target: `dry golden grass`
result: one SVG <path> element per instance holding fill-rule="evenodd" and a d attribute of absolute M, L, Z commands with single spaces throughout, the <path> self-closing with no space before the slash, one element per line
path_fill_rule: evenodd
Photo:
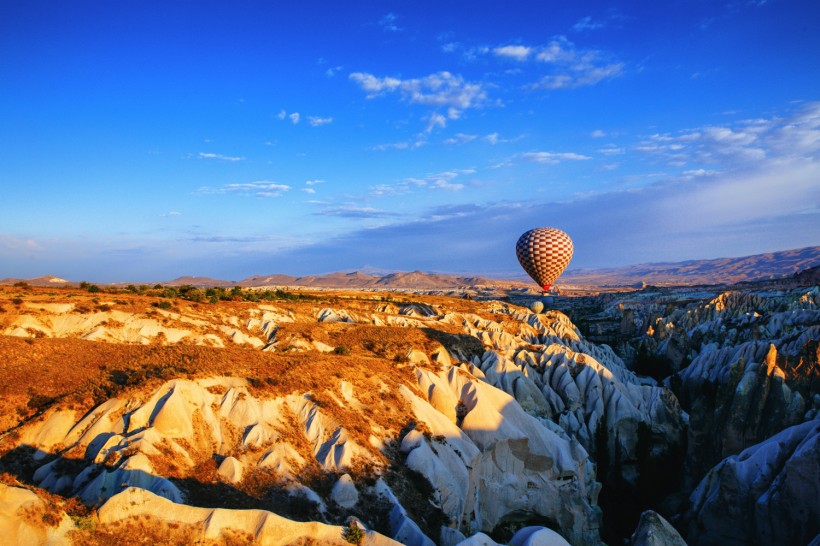
<path fill-rule="evenodd" d="M 161 335 L 149 345 L 88 341 L 75 338 L 20 338 L 0 335 L 0 436 L 0 456 L 4 456 L 16 448 L 13 429 L 52 407 L 75 409 L 79 415 L 115 395 L 142 398 L 169 379 L 227 376 L 246 378 L 252 395 L 262 400 L 294 394 L 309 397 L 319 410 L 348 431 L 350 439 L 370 452 L 371 459 L 356 458 L 348 471 L 358 483 L 370 482 L 383 475 L 424 525 L 436 530 L 441 513 L 425 502 L 430 493 L 425 482 L 406 468 L 393 440 L 417 425 L 406 401 L 398 395 L 400 385 L 415 386 L 416 377 L 406 357 L 413 348 L 429 355 L 441 347 L 470 356 L 483 352 L 481 343 L 464 332 L 463 326 L 422 320 L 423 327 L 378 326 L 367 323 L 318 323 L 317 316 L 322 308 L 343 309 L 368 322 L 373 315 L 397 314 L 403 304 L 418 303 L 434 306 L 439 313 L 468 313 L 499 321 L 486 304 L 454 298 L 348 291 L 310 292 L 308 298 L 269 302 L 225 301 L 213 303 L 160 299 L 155 295 L 92 293 L 77 289 L 0 287 L 0 333 L 22 315 L 48 314 L 47 304 L 74 303 L 72 313 L 89 314 L 115 310 L 159 320 L 165 326 L 189 330 L 196 334 L 215 331 L 191 323 L 194 319 L 216 324 L 246 324 L 249 318 L 260 316 L 260 306 L 272 305 L 295 318 L 294 322 L 279 322 L 278 340 L 293 338 L 321 342 L 335 348 L 336 352 L 266 352 L 247 345 L 235 345 L 221 332 L 226 348 L 201 347 L 186 340 L 171 346 Z M 235 487 L 222 483 L 217 474 L 217 461 L 209 450 L 197 448 L 200 439 L 192 438 L 180 442 L 196 459 L 192 468 L 179 464 L 168 446 L 150 460 L 157 474 L 173 479 L 196 505 L 237 508 L 275 508 L 280 514 L 303 520 L 321 518 L 310 501 L 288 496 L 281 478 L 267 469 L 248 469 L 242 482 Z M 90 511 L 76 501 L 34 489 L 49 505 L 67 511 L 81 527 L 73 536 L 76 544 L 178 544 L 200 541 L 197 529 L 135 519 L 118 524 L 99 525 Z M 325 496 L 338 477 L 322 471 L 295 415 L 289 415 L 278 431 L 281 440 L 289 443 L 308 461 L 299 471 L 299 481 Z M 341 381 L 351 384 L 357 404 L 341 403 Z M 247 537 L 236 535 L 214 544 L 244 544 Z M 385 511 L 358 515 L 376 522 L 386 518 Z M 154 306 L 158 301 L 171 301 L 171 316 Z M 373 435 L 388 444 L 381 450 L 370 445 Z M 226 431 L 238 447 L 242 431 Z M 79 465 L 83 454 L 65 452 Z M 212 394 L 223 394 L 224 388 L 210 387 Z M 347 514 L 336 514 L 341 522 Z M 369 499 L 374 507 L 379 499 Z"/>

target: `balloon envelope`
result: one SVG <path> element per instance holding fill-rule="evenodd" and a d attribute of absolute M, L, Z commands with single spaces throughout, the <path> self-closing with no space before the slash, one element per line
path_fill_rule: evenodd
<path fill-rule="evenodd" d="M 537 228 L 528 231 L 519 238 L 516 244 L 516 255 L 522 267 L 534 281 L 546 291 L 561 274 L 570 262 L 574 249 L 571 239 L 565 232 L 556 228 Z"/>
<path fill-rule="evenodd" d="M 530 308 L 534 313 L 539 314 L 544 310 L 544 304 L 540 301 L 537 300 L 530 305 Z"/>

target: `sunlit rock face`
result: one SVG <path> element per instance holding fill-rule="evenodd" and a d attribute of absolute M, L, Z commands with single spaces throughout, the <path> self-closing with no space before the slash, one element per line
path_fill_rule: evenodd
<path fill-rule="evenodd" d="M 693 492 L 690 501 L 690 508 L 686 516 L 688 523 L 687 542 L 691 545 L 808 544 L 820 531 L 820 417 L 788 428 L 766 440 L 724 460 L 710 471 Z"/>
<path fill-rule="evenodd" d="M 464 369 L 452 367 L 445 372 L 418 371 L 419 385 L 429 400 L 419 399 L 409 391 L 405 391 L 418 417 L 430 428 L 427 439 L 423 432 L 413 431 L 404 438 L 401 449 L 407 453 L 407 464 L 427 477 L 438 491 L 442 507 L 454 523 L 471 533 L 479 531 L 489 532 L 508 517 L 527 517 L 552 522 L 570 542 L 581 544 L 598 544 L 599 513 L 595 505 L 599 486 L 594 480 L 594 470 L 583 447 L 577 441 L 571 440 L 557 427 L 547 427 L 522 409 L 511 396 L 487 384 Z M 457 424 L 431 406 L 430 401 L 444 398 L 433 394 L 438 391 L 449 392 L 451 400 L 456 403 Z"/>
<path fill-rule="evenodd" d="M 675 397 L 668 389 L 642 383 L 609 347 L 592 344 L 585 340 L 564 314 L 551 312 L 545 315 L 516 315 L 522 324 L 521 332 L 505 351 L 489 350 L 480 358 L 474 358 L 470 368 L 486 381 L 513 396 L 523 409 L 543 422 L 548 427 L 558 426 L 600 461 L 602 454 L 609 461 L 618 461 L 617 468 L 612 468 L 620 481 L 636 486 L 640 472 L 639 458 L 650 456 L 661 460 L 677 456 L 685 442 L 686 419 Z"/>

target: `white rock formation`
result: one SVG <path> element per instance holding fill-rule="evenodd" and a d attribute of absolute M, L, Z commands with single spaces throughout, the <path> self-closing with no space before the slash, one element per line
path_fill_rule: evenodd
<path fill-rule="evenodd" d="M 359 494 L 353 481 L 353 480 L 349 474 L 343 474 L 334 485 L 331 492 L 331 499 L 343 508 L 352 508 L 359 502 Z"/>
<path fill-rule="evenodd" d="M 308 542 L 342 546 L 349 545 L 342 537 L 343 528 L 316 522 L 296 522 L 262 510 L 240 510 L 199 508 L 182 504 L 173 503 L 163 498 L 141 489 L 129 488 L 108 500 L 99 510 L 100 523 L 111 523 L 139 516 L 145 516 L 168 523 L 179 523 L 194 526 L 201 529 L 201 539 L 217 540 L 224 539 L 225 532 L 229 530 L 244 532 L 253 536 L 253 543 L 262 546 L 282 546 L 299 542 Z M 371 546 L 383 546 L 398 545 L 399 543 L 372 531 L 367 531 L 361 544 Z"/>
<path fill-rule="evenodd" d="M 706 545 L 734 546 L 744 544 L 808 544 L 820 531 L 820 417 L 810 421 L 788 428 L 766 440 L 724 460 L 709 472 L 690 497 L 690 509 L 686 516 L 689 522 L 687 541 L 691 546 Z"/>
<path fill-rule="evenodd" d="M 68 546 L 72 544 L 69 533 L 75 529 L 75 525 L 65 512 L 57 511 L 51 508 L 52 518 L 45 517 L 47 508 L 44 502 L 33 492 L 23 488 L 8 486 L 0 483 L 0 540 L 4 546 Z"/>
<path fill-rule="evenodd" d="M 251 396 L 242 379 L 214 378 L 197 381 L 173 380 L 165 383 L 146 401 L 112 399 L 94 409 L 77 423 L 73 411 L 55 411 L 25 430 L 20 439 L 44 454 L 58 447 L 62 449 L 63 457 L 84 459 L 88 465 L 77 476 L 66 472 L 59 457 L 40 467 L 34 474 L 35 482 L 46 489 L 79 496 L 88 504 L 95 505 L 130 486 L 140 487 L 176 502 L 183 501 L 183 494 L 173 483 L 155 471 L 153 461 L 171 461 L 180 468 L 192 468 L 196 462 L 216 455 L 225 457 L 217 473 L 227 482 L 236 483 L 242 480 L 243 474 L 256 468 L 273 468 L 285 480 L 292 479 L 306 462 L 293 446 L 281 439 L 279 431 L 297 429 L 312 448 L 317 461 L 328 471 L 344 471 L 356 457 L 369 460 L 367 450 L 350 440 L 346 431 L 338 422 L 327 416 L 306 396 L 293 395 L 273 400 L 260 400 Z M 288 420 L 285 414 L 297 416 L 295 423 Z"/>
<path fill-rule="evenodd" d="M 448 373 L 417 370 L 420 388 L 429 398 L 423 401 L 406 388 L 401 393 L 412 405 L 417 416 L 430 430 L 429 437 L 418 429 L 407 434 L 400 445 L 407 454 L 407 464 L 428 478 L 437 491 L 442 509 L 456 525 L 470 533 L 480 531 L 489 532 L 510 515 L 527 513 L 553 522 L 576 544 L 598 544 L 598 514 L 595 504 L 599 488 L 584 448 L 576 442 L 568 440 L 557 427 L 551 428 L 527 413 L 510 396 L 460 368 L 451 368 Z M 429 402 L 438 389 L 451 391 L 452 398 L 462 402 L 455 408 L 460 429 L 444 414 L 435 410 Z"/>

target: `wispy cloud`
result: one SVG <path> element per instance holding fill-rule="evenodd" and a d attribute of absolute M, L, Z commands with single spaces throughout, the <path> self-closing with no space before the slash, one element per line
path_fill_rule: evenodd
<path fill-rule="evenodd" d="M 452 137 L 448 138 L 444 140 L 444 144 L 462 144 L 470 142 L 478 138 L 478 135 L 461 133 L 457 133 Z"/>
<path fill-rule="evenodd" d="M 281 120 L 288 120 L 295 125 L 299 123 L 302 115 L 298 112 L 293 112 L 289 114 L 284 110 L 280 110 L 276 117 Z"/>
<path fill-rule="evenodd" d="M 278 257 L 318 267 L 330 260 L 338 268 L 355 267 L 367 262 L 402 269 L 440 270 L 444 264 L 458 263 L 462 269 L 477 272 L 520 272 L 512 251 L 518 234 L 545 223 L 544 211 L 549 211 L 549 225 L 556 225 L 568 232 L 575 242 L 575 254 L 571 267 L 587 267 L 740 255 L 815 244 L 820 222 L 820 187 L 817 183 L 820 167 L 817 162 L 794 161 L 767 169 L 668 179 L 637 189 L 594 194 L 566 202 L 504 202 L 456 207 L 449 206 L 427 211 L 417 219 L 342 235 L 337 239 L 290 251 Z M 750 230 L 759 235 L 753 238 L 747 237 Z"/>
<path fill-rule="evenodd" d="M 544 164 L 557 164 L 563 161 L 571 161 L 588 160 L 592 157 L 571 152 L 549 152 L 541 151 L 539 152 L 529 152 L 521 154 L 521 157 L 527 161 Z"/>
<path fill-rule="evenodd" d="M 433 173 L 420 178 L 410 177 L 391 184 L 382 184 L 371 187 L 371 195 L 374 197 L 381 197 L 406 194 L 413 191 L 424 190 L 441 190 L 458 191 L 465 188 L 465 183 L 458 181 L 458 178 L 475 173 L 475 169 L 457 169 L 453 170 Z"/>
<path fill-rule="evenodd" d="M 313 127 L 317 127 L 329 124 L 333 122 L 333 118 L 331 117 L 308 116 L 308 123 Z"/>
<path fill-rule="evenodd" d="M 413 104 L 425 105 L 434 109 L 435 118 L 428 116 L 428 129 L 445 126 L 448 120 L 458 119 L 464 110 L 481 107 L 487 104 L 488 100 L 487 92 L 481 83 L 467 82 L 462 76 L 443 71 L 420 78 L 404 79 L 392 77 L 379 77 L 368 73 L 358 72 L 350 74 L 349 78 L 357 84 L 365 92 L 368 99 L 398 92 L 401 101 Z"/>
<path fill-rule="evenodd" d="M 786 117 L 774 117 L 770 119 L 750 119 L 717 126 L 707 126 L 674 133 L 659 133 L 651 135 L 638 143 L 635 149 L 657 159 L 675 166 L 700 165 L 722 165 L 728 167 L 740 167 L 772 161 L 782 161 L 786 159 L 815 158 L 820 154 L 820 101 L 803 105 Z"/>
<path fill-rule="evenodd" d="M 215 188 L 207 186 L 198 189 L 199 193 L 206 194 L 230 194 L 254 196 L 262 198 L 266 198 L 279 197 L 281 194 L 290 190 L 290 186 L 267 181 L 255 181 L 257 182 L 228 184 Z"/>
<path fill-rule="evenodd" d="M 602 148 L 598 149 L 598 153 L 609 156 L 616 155 L 620 155 L 625 153 L 626 151 L 624 148 L 613 145 L 607 145 Z"/>
<path fill-rule="evenodd" d="M 513 61 L 522 69 L 526 66 L 530 66 L 538 79 L 526 87 L 532 90 L 548 90 L 571 89 L 595 85 L 603 81 L 615 78 L 624 73 L 624 63 L 616 60 L 612 54 L 600 50 L 579 48 L 564 36 L 557 36 L 544 45 L 510 44 L 493 47 L 466 47 L 459 43 L 453 42 L 445 45 L 444 50 L 448 52 L 460 52 L 467 60 L 473 60 L 479 57 L 489 55 L 502 61 Z M 595 25 L 591 18 L 585 18 L 578 24 L 583 24 L 590 28 Z M 537 72 L 542 72 L 539 78 Z M 545 69 L 548 73 L 542 74 Z"/>
<path fill-rule="evenodd" d="M 474 134 L 457 133 L 453 136 L 444 140 L 444 144 L 455 145 L 465 144 L 477 140 L 483 141 L 493 145 L 501 143 L 516 142 L 521 137 L 510 139 L 504 139 L 496 132 L 481 136 Z"/>
<path fill-rule="evenodd" d="M 418 138 L 409 141 L 379 144 L 371 147 L 370 149 L 377 151 L 398 150 L 414 150 L 425 146 L 428 142 L 423 138 Z"/>
<path fill-rule="evenodd" d="M 313 214 L 324 216 L 331 216 L 345 218 L 355 218 L 359 219 L 374 218 L 384 218 L 397 216 L 396 214 L 383 210 L 370 207 L 365 207 L 354 205 L 344 205 L 335 207 L 329 207 Z"/>
<path fill-rule="evenodd" d="M 396 24 L 399 18 L 395 13 L 388 13 L 379 20 L 378 25 L 386 32 L 399 32 L 404 30 Z"/>
<path fill-rule="evenodd" d="M 537 82 L 531 85 L 531 89 L 555 90 L 566 89 L 574 89 L 594 85 L 606 80 L 620 76 L 623 72 L 623 63 L 613 63 L 597 66 L 583 60 L 577 63 L 566 66 L 566 71 L 561 73 L 546 75 Z"/>
<path fill-rule="evenodd" d="M 578 32 L 592 30 L 597 30 L 605 27 L 605 24 L 601 21 L 593 20 L 593 17 L 587 16 L 580 19 L 573 27 L 573 31 Z"/>
<path fill-rule="evenodd" d="M 329 78 L 331 78 L 335 76 L 340 72 L 343 70 L 343 66 L 339 65 L 331 67 L 330 67 L 325 70 L 325 75 Z"/>
<path fill-rule="evenodd" d="M 206 159 L 214 159 L 231 162 L 243 161 L 246 158 L 237 156 L 227 156 L 222 154 L 214 153 L 209 153 L 201 152 L 197 154 L 197 158 Z"/>
<path fill-rule="evenodd" d="M 533 53 L 533 49 L 530 47 L 519 45 L 507 45 L 493 48 L 492 52 L 498 57 L 501 57 L 518 61 L 525 61 Z"/>
<path fill-rule="evenodd" d="M 177 217 L 182 216 L 182 213 L 178 211 L 171 211 L 162 214 L 159 216 L 164 217 Z"/>
<path fill-rule="evenodd" d="M 19 237 L 0 234 L 0 250 L 15 251 L 37 251 L 44 250 L 43 246 L 32 238 Z"/>

